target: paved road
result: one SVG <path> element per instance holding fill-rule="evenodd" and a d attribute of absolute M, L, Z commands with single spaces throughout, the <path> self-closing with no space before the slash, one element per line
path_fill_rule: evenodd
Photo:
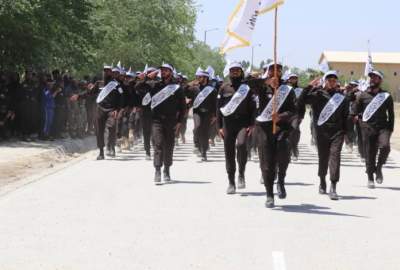
<path fill-rule="evenodd" d="M 19 189 L 0 198 L 0 269 L 12 270 L 17 269 L 75 269 L 101 270 L 164 269 L 230 269 L 288 269 L 292 270 L 309 269 L 373 269 L 398 270 L 400 266 L 399 246 L 400 238 L 400 159 L 395 152 L 384 172 L 386 177 L 383 185 L 374 190 L 367 190 L 363 165 L 355 154 L 344 153 L 343 158 L 342 181 L 339 186 L 340 201 L 334 202 L 317 194 L 317 160 L 315 151 L 310 145 L 306 123 L 301 146 L 301 159 L 290 166 L 288 173 L 288 199 L 277 203 L 278 207 L 273 210 L 264 208 L 265 195 L 264 189 L 259 183 L 260 175 L 257 162 L 250 161 L 247 172 L 248 188 L 234 196 L 225 196 L 226 182 L 222 144 L 213 148 L 208 163 L 200 163 L 192 153 L 193 144 L 178 146 L 172 176 L 176 180 L 174 184 L 155 186 L 152 181 L 153 175 L 152 163 L 144 160 L 143 150 L 122 154 L 116 159 L 99 162 L 93 161 L 95 152 L 91 158 L 53 175 Z"/>

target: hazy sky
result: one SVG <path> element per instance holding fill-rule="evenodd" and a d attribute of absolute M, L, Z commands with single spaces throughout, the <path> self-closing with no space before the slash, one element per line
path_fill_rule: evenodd
<path fill-rule="evenodd" d="M 318 67 L 317 63 L 322 51 L 327 50 L 367 51 L 367 40 L 371 39 L 371 47 L 373 52 L 400 52 L 400 0 L 334 0 L 330 1 L 324 0 L 286 0 L 285 4 L 279 9 L 279 60 L 291 66 L 303 67 Z M 200 10 L 196 27 L 198 39 L 204 40 L 204 29 L 219 28 L 219 30 L 207 33 L 207 43 L 213 47 L 219 47 L 224 39 L 228 17 L 232 12 L 239 0 L 196 0 Z M 262 44 L 262 47 L 255 47 L 255 66 L 263 59 L 272 58 L 273 20 L 273 12 L 259 17 L 252 41 L 253 45 Z M 246 48 L 240 48 L 228 53 L 227 58 L 234 60 L 251 60 L 251 47 Z"/>

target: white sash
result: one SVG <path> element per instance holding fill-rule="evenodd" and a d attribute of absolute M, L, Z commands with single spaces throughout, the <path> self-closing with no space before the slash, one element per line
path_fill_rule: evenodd
<path fill-rule="evenodd" d="M 301 94 L 303 91 L 303 89 L 301 88 L 296 88 L 295 90 L 294 88 L 295 95 L 296 93 L 296 98 L 299 98 Z"/>
<path fill-rule="evenodd" d="M 243 101 L 246 97 L 250 90 L 250 87 L 246 84 L 242 84 L 236 92 L 228 103 L 222 108 L 220 110 L 225 117 L 229 116 L 229 115 L 233 114 L 238 107 Z"/>
<path fill-rule="evenodd" d="M 318 121 L 318 126 L 322 126 L 325 122 L 326 123 L 339 107 L 345 99 L 345 96 L 341 94 L 337 93 L 332 96 L 332 97 L 325 106 L 321 112 Z"/>
<path fill-rule="evenodd" d="M 204 101 L 214 90 L 215 89 L 211 86 L 207 86 L 198 94 L 194 102 L 193 107 L 195 109 L 197 109 Z"/>
<path fill-rule="evenodd" d="M 119 83 L 115 81 L 111 81 L 103 88 L 102 89 L 98 96 L 96 100 L 97 104 L 101 103 L 111 92 L 112 91 L 119 85 Z"/>
<path fill-rule="evenodd" d="M 256 119 L 259 122 L 268 122 L 272 121 L 273 107 L 275 100 L 276 95 L 274 95 L 269 102 L 263 111 Z M 281 85 L 283 86 L 280 86 L 277 93 L 278 93 L 277 100 L 277 106 L 276 111 L 278 112 L 279 110 L 282 106 L 289 95 L 292 88 L 292 87 L 285 85 Z"/>
<path fill-rule="evenodd" d="M 366 122 L 370 120 L 370 119 L 383 104 L 391 94 L 387 93 L 383 92 L 385 93 L 378 93 L 374 98 L 368 105 L 365 110 L 363 114 L 363 122 Z"/>
<path fill-rule="evenodd" d="M 168 85 L 152 97 L 151 105 L 151 109 L 154 109 L 164 101 L 174 94 L 180 87 L 180 85 L 176 84 L 171 84 L 169 85 Z"/>
<path fill-rule="evenodd" d="M 152 100 L 152 98 L 150 94 L 151 93 L 147 93 L 142 100 L 142 106 L 146 106 L 149 105 Z"/>

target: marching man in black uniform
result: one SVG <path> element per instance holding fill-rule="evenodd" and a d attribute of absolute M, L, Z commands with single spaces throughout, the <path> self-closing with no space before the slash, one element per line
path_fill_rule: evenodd
<path fill-rule="evenodd" d="M 144 80 L 141 84 L 146 84 L 150 87 L 152 118 L 152 131 L 154 151 L 155 183 L 158 184 L 161 182 L 161 169 L 164 165 L 163 178 L 166 183 L 171 182 L 170 169 L 173 163 L 173 153 L 175 142 L 175 136 L 180 130 L 186 110 L 185 98 L 183 89 L 176 83 L 173 75 L 174 69 L 172 65 L 168 64 L 163 64 L 159 71 L 152 72 L 146 78 L 144 74 L 139 76 Z M 160 71 L 161 73 L 161 81 L 155 81 L 154 79 Z M 138 87 L 142 87 L 139 83 Z"/>
<path fill-rule="evenodd" d="M 390 152 L 390 138 L 394 128 L 395 116 L 393 99 L 389 92 L 382 90 L 381 86 L 383 79 L 383 74 L 378 71 L 374 71 L 369 74 L 370 80 L 370 86 L 368 90 L 359 94 L 356 99 L 354 106 L 354 112 L 355 121 L 360 120 L 360 125 L 363 137 L 366 165 L 366 170 L 368 177 L 368 188 L 374 188 L 374 173 L 376 176 L 376 181 L 379 185 L 383 183 L 383 178 L 382 167 L 386 162 Z M 361 119 L 358 119 L 358 115 L 361 115 Z"/>
<path fill-rule="evenodd" d="M 290 141 L 290 146 L 293 158 L 293 159 L 297 161 L 299 156 L 299 151 L 298 147 L 301 135 L 301 133 L 300 126 L 303 119 L 301 119 L 297 113 L 292 117 L 291 121 L 292 129 L 289 139 Z M 297 104 L 298 98 L 299 98 L 303 90 L 303 89 L 298 86 L 298 79 L 299 79 L 297 74 L 289 74 L 287 84 L 292 87 L 294 92 L 296 96 L 296 106 Z"/>
<path fill-rule="evenodd" d="M 109 133 L 108 137 L 107 150 L 107 154 L 112 157 L 115 157 L 116 129 L 116 123 L 119 111 L 123 105 L 123 91 L 121 87 L 121 82 L 117 81 L 120 73 L 120 68 L 114 68 L 112 71 L 115 78 L 109 82 L 101 91 L 98 96 L 96 102 L 97 102 L 96 121 L 96 130 L 97 144 L 100 151 L 99 155 L 97 160 L 104 160 L 104 145 L 105 147 L 104 137 L 105 129 L 107 128 Z"/>
<path fill-rule="evenodd" d="M 144 147 L 146 154 L 146 160 L 151 160 L 151 138 L 152 122 L 151 101 L 152 99 L 150 94 L 151 88 L 148 84 L 143 84 L 143 81 L 137 81 L 135 87 L 135 91 L 134 91 L 136 98 L 138 102 L 135 113 L 140 115 L 142 119 L 142 123 L 143 139 Z M 145 69 L 143 76 L 145 76 L 157 70 L 152 67 Z M 134 125 L 134 116 L 132 115 L 133 119 L 132 120 L 132 129 Z"/>
<path fill-rule="evenodd" d="M 276 175 L 278 172 L 278 182 L 277 187 L 279 199 L 286 199 L 285 180 L 286 174 L 290 161 L 290 153 L 289 138 L 291 130 L 291 119 L 296 113 L 296 95 L 290 86 L 284 85 L 281 80 L 282 74 L 282 65 L 271 63 L 267 69 L 268 74 L 266 80 L 256 80 L 256 82 L 262 82 L 262 84 L 255 87 L 259 101 L 259 107 L 256 120 L 256 124 L 258 135 L 260 167 L 264 184 L 266 189 L 267 195 L 266 207 L 271 208 L 275 207 L 273 187 Z M 273 121 L 276 121 L 277 127 L 275 134 L 273 132 Z M 277 72 L 276 77 L 275 76 L 275 67 Z M 274 105 L 276 111 L 274 112 Z"/>
<path fill-rule="evenodd" d="M 196 73 L 196 80 L 188 84 L 186 88 L 187 95 L 191 101 L 193 108 L 194 132 L 194 140 L 202 157 L 202 161 L 207 161 L 207 152 L 209 149 L 209 137 L 211 124 L 216 121 L 216 107 L 217 93 L 214 87 L 210 84 L 209 73 L 203 70 L 198 69 Z"/>
<path fill-rule="evenodd" d="M 336 190 L 337 183 L 339 182 L 340 176 L 341 153 L 347 128 L 346 126 L 349 115 L 349 102 L 338 86 L 338 77 L 336 71 L 329 71 L 323 76 L 324 86 L 319 85 L 321 84 L 320 78 L 313 80 L 308 87 L 303 90 L 298 102 L 300 117 L 304 117 L 306 104 L 311 104 L 313 113 L 313 122 L 316 132 L 316 140 L 319 160 L 320 194 L 326 194 L 326 176 L 329 168 L 331 184 L 329 195 L 331 200 L 339 200 Z"/>
<path fill-rule="evenodd" d="M 229 67 L 229 72 L 230 82 L 223 84 L 220 89 L 218 96 L 217 107 L 217 118 L 220 136 L 224 139 L 224 147 L 226 163 L 226 169 L 228 174 L 229 186 L 227 190 L 227 194 L 236 194 L 235 173 L 236 173 L 235 146 L 237 150 L 237 159 L 239 167 L 238 184 L 238 189 L 243 189 L 246 187 L 245 180 L 245 171 L 247 160 L 247 139 L 253 130 L 255 114 L 256 114 L 256 104 L 253 98 L 252 92 L 248 84 L 244 80 L 244 72 L 240 63 L 232 63 Z"/>

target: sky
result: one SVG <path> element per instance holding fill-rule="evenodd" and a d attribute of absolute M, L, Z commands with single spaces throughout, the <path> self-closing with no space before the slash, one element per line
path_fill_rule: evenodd
<path fill-rule="evenodd" d="M 317 68 L 319 59 L 323 51 L 367 51 L 369 39 L 371 42 L 371 51 L 376 52 L 400 52 L 400 0 L 335 0 L 331 1 L 323 0 L 286 0 L 285 4 L 279 8 L 278 58 L 283 64 L 303 68 Z M 240 0 L 196 0 L 199 9 L 196 27 L 196 35 L 199 40 L 204 40 L 204 30 L 218 28 L 218 31 L 207 32 L 207 44 L 213 47 L 219 47 L 224 39 L 228 18 Z M 253 34 L 252 46 L 254 44 L 254 65 L 258 66 L 261 61 L 273 57 L 273 11 L 258 18 L 256 28 Z M 251 60 L 251 47 L 234 49 L 226 55 L 228 60 Z"/>

